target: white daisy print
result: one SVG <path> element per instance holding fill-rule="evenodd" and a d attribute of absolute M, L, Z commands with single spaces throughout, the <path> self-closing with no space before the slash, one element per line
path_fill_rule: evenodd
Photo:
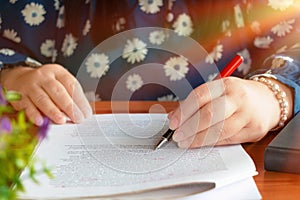
<path fill-rule="evenodd" d="M 157 98 L 157 101 L 162 101 L 160 102 L 167 101 L 177 101 L 180 99 L 172 94 L 168 94 L 170 95 L 167 95 L 160 97 Z"/>
<path fill-rule="evenodd" d="M 172 57 L 166 62 L 164 66 L 165 74 L 171 81 L 175 81 L 183 79 L 188 72 L 189 71 L 187 59 L 182 56 L 178 56 L 180 57 Z"/>
<path fill-rule="evenodd" d="M 106 74 L 106 73 L 109 69 L 109 58 L 105 54 L 101 53 L 102 54 L 94 53 L 88 57 L 86 62 L 85 63 L 86 68 L 88 73 L 89 73 L 92 78 L 100 78 Z"/>
<path fill-rule="evenodd" d="M 166 17 L 167 22 L 169 22 L 169 23 L 173 21 L 174 17 L 174 14 L 170 12 L 169 12 Z"/>
<path fill-rule="evenodd" d="M 127 42 L 123 51 L 122 58 L 127 59 L 127 62 L 133 64 L 136 62 L 139 62 L 144 60 L 147 54 L 148 50 L 146 47 L 146 43 L 145 43 L 141 40 L 137 38 L 133 38 L 132 40 L 127 40 Z"/>
<path fill-rule="evenodd" d="M 61 51 L 62 51 L 64 56 L 71 56 L 74 52 L 75 48 L 76 50 L 77 44 L 77 39 L 71 34 L 66 34 L 64 39 Z"/>
<path fill-rule="evenodd" d="M 125 29 L 126 19 L 124 17 L 120 17 L 122 18 L 119 18 L 115 24 L 115 27 L 114 27 L 116 31 L 116 32 L 120 32 L 120 31 Z"/>
<path fill-rule="evenodd" d="M 142 87 L 143 83 L 143 81 L 140 75 L 136 74 L 131 74 L 133 75 L 129 75 L 127 78 L 126 83 L 126 88 L 132 92 L 136 91 L 137 90 Z"/>
<path fill-rule="evenodd" d="M 289 34 L 293 28 L 292 24 L 296 23 L 295 22 L 295 19 L 290 19 L 292 20 L 284 21 L 281 22 L 275 26 L 271 28 L 271 31 L 279 37 L 285 36 L 288 32 Z"/>
<path fill-rule="evenodd" d="M 208 54 L 205 59 L 205 62 L 211 64 L 215 63 L 214 62 L 214 57 L 213 59 L 212 55 Z"/>
<path fill-rule="evenodd" d="M 219 61 L 222 57 L 223 49 L 223 45 L 221 44 L 217 44 L 219 45 L 216 45 L 213 49 L 206 57 L 205 62 L 211 64 L 215 63 L 213 62 L 216 61 L 216 62 Z"/>
<path fill-rule="evenodd" d="M 254 33 L 259 34 L 261 33 L 260 22 L 256 21 L 253 21 L 250 26 L 251 29 Z"/>
<path fill-rule="evenodd" d="M 0 66 L 4 65 L 3 64 L 2 60 L 1 62 L 0 60 Z"/>
<path fill-rule="evenodd" d="M 58 0 L 54 0 L 54 6 L 55 10 L 59 10 L 60 6 L 60 1 Z"/>
<path fill-rule="evenodd" d="M 230 28 L 230 21 L 228 20 L 223 20 L 221 25 L 221 29 L 223 33 L 225 33 L 226 36 L 231 37 L 232 34 Z"/>
<path fill-rule="evenodd" d="M 276 52 L 277 54 L 284 53 L 287 49 L 288 48 L 287 45 L 283 45 L 282 47 L 278 48 L 278 50 L 276 50 Z"/>
<path fill-rule="evenodd" d="M 89 33 L 91 26 L 90 20 L 87 20 L 85 24 L 83 31 L 82 29 L 82 34 L 85 36 Z"/>
<path fill-rule="evenodd" d="M 10 0 L 8 1 L 12 4 L 14 4 L 18 1 L 16 0 Z"/>
<path fill-rule="evenodd" d="M 21 12 L 24 17 L 25 22 L 31 26 L 36 26 L 43 22 L 45 19 L 44 14 L 45 16 L 46 12 L 43 6 L 44 5 L 38 4 L 31 2 L 31 3 L 26 5 L 25 7 Z"/>
<path fill-rule="evenodd" d="M 63 5 L 59 10 L 58 16 L 57 20 L 56 25 L 57 28 L 61 28 L 65 26 L 65 8 Z"/>
<path fill-rule="evenodd" d="M 252 61 L 250 55 L 250 51 L 249 53 L 248 49 L 245 49 L 237 53 L 243 57 L 243 61 L 240 65 L 237 70 L 240 72 L 242 72 L 243 75 L 246 75 L 249 71 L 251 67 Z"/>
<path fill-rule="evenodd" d="M 160 8 L 163 4 L 162 0 L 139 0 L 139 3 L 141 10 L 148 14 L 149 13 L 154 14 L 160 11 Z"/>
<path fill-rule="evenodd" d="M 100 99 L 99 94 L 95 94 L 95 92 L 91 91 L 86 92 L 84 93 L 86 97 L 89 102 L 101 101 L 101 97 Z"/>
<path fill-rule="evenodd" d="M 272 60 L 272 65 L 271 69 L 274 69 L 279 68 L 285 65 L 286 62 L 285 59 L 284 59 L 281 57 L 277 57 Z"/>
<path fill-rule="evenodd" d="M 0 53 L 5 55 L 8 56 L 13 56 L 15 53 L 16 52 L 12 50 L 7 48 L 2 48 L 1 50 L 0 48 Z"/>
<path fill-rule="evenodd" d="M 268 5 L 272 7 L 273 9 L 283 11 L 293 4 L 293 0 L 268 0 Z"/>
<path fill-rule="evenodd" d="M 270 47 L 270 45 L 274 40 L 269 36 L 265 36 L 267 37 L 256 37 L 254 41 L 254 44 L 256 47 L 265 49 Z"/>
<path fill-rule="evenodd" d="M 34 67 L 41 66 L 43 65 L 39 62 L 29 57 L 27 57 L 25 61 L 26 64 L 31 66 Z"/>
<path fill-rule="evenodd" d="M 165 33 L 162 31 L 154 31 L 150 33 L 149 36 L 149 40 L 151 44 L 157 45 L 161 45 L 165 40 Z"/>
<path fill-rule="evenodd" d="M 295 44 L 289 48 L 293 49 L 300 49 L 300 43 L 297 43 Z"/>
<path fill-rule="evenodd" d="M 168 10 L 172 10 L 174 3 L 176 0 L 168 0 Z"/>
<path fill-rule="evenodd" d="M 21 38 L 18 36 L 17 32 L 13 29 L 5 29 L 3 33 L 3 37 L 4 37 L 17 43 L 20 43 L 21 42 Z"/>
<path fill-rule="evenodd" d="M 211 73 L 213 74 L 209 74 L 207 78 L 207 80 L 208 82 L 214 80 L 218 75 L 218 73 Z"/>
<path fill-rule="evenodd" d="M 180 36 L 188 36 L 192 34 L 193 30 L 193 26 L 191 18 L 186 14 L 184 13 L 180 15 L 179 16 L 176 20 L 172 26 L 173 27 L 175 32 Z"/>
<path fill-rule="evenodd" d="M 42 43 L 40 48 L 41 54 L 47 57 L 52 57 L 52 58 L 53 63 L 56 59 L 57 55 L 57 50 L 55 48 L 55 41 L 53 40 L 47 39 L 46 41 Z"/>
<path fill-rule="evenodd" d="M 243 15 L 242 10 L 239 4 L 236 4 L 234 7 L 234 13 L 235 23 L 238 28 L 244 27 L 245 25 Z"/>

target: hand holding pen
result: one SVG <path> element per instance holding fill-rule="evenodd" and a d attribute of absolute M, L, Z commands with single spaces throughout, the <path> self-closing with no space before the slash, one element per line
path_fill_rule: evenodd
<path fill-rule="evenodd" d="M 192 139 L 193 135 L 190 135 L 191 133 L 186 134 L 181 131 L 174 131 L 178 128 L 179 124 L 179 120 L 173 116 L 175 116 L 173 113 L 170 117 L 169 115 L 170 121 L 170 127 L 167 131 L 162 137 L 158 144 L 157 144 L 155 149 L 159 149 L 160 148 L 173 138 L 175 140 L 174 141 L 178 142 L 179 146 L 185 148 L 189 147 L 189 145 L 193 143 Z M 231 75 L 238 67 L 241 63 L 242 63 L 243 59 L 240 55 L 236 55 L 226 66 L 221 72 L 215 79 L 223 78 Z M 195 96 L 191 93 L 184 102 L 184 105 L 187 105 L 187 110 L 185 110 L 188 115 L 183 115 L 186 117 L 188 116 L 192 118 L 194 116 L 195 116 L 193 112 L 195 112 L 200 108 L 193 109 L 197 104 L 192 102 L 191 99 L 195 100 Z M 195 89 L 196 91 L 193 92 L 197 92 L 197 90 L 201 90 L 206 91 L 206 93 L 203 93 L 209 95 L 209 93 L 208 88 L 204 88 L 200 86 L 199 88 Z M 208 96 L 203 95 L 203 99 L 199 99 L 198 104 L 199 102 L 200 100 L 200 105 L 202 100 L 206 100 L 206 104 L 210 100 L 205 98 L 210 97 Z M 178 109 L 173 112 L 179 112 L 181 108 L 176 108 Z M 188 118 L 186 118 L 187 122 L 187 123 L 184 124 L 189 124 Z M 206 105 L 202 103 L 201 107 L 206 106 Z M 198 96 L 198 99 L 200 96 L 196 95 L 196 97 Z M 184 140 L 184 139 L 188 139 L 189 140 Z"/>

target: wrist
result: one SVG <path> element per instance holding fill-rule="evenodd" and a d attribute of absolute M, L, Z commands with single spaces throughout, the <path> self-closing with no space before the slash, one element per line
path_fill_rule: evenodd
<path fill-rule="evenodd" d="M 287 117 L 288 117 L 287 121 L 288 121 L 292 118 L 294 113 L 293 114 L 294 100 L 294 94 L 293 89 L 288 86 L 285 84 L 276 79 L 274 80 L 274 79 L 270 81 L 272 81 L 277 84 L 278 84 L 282 91 L 286 93 L 286 97 L 285 98 L 288 104 L 288 113 Z"/>
<path fill-rule="evenodd" d="M 292 118 L 293 114 L 293 90 L 289 87 L 281 82 L 277 80 L 275 76 L 268 74 L 259 74 L 251 77 L 248 79 L 256 81 L 264 85 L 268 88 L 268 91 L 273 93 L 272 96 L 273 96 L 274 108 L 274 116 L 278 116 L 279 117 L 274 117 L 273 124 L 273 125 L 270 129 L 272 132 L 281 128 Z"/>
<path fill-rule="evenodd" d="M 0 84 L 5 88 L 10 89 L 10 87 L 8 87 L 14 83 L 11 82 L 19 80 L 18 79 L 18 77 L 27 72 L 33 70 L 33 68 L 26 67 L 22 66 L 17 66 L 13 67 L 7 68 L 2 68 L 0 72 Z"/>

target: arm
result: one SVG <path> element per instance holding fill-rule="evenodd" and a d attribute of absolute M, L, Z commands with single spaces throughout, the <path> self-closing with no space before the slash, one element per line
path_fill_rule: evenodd
<path fill-rule="evenodd" d="M 18 92 L 22 95 L 22 99 L 19 101 L 11 103 L 16 110 L 25 110 L 27 117 L 33 121 L 36 125 L 40 125 L 43 123 L 43 119 L 42 115 L 46 115 L 55 123 L 61 124 L 66 122 L 66 116 L 76 123 L 80 123 L 84 118 L 90 116 L 92 112 L 88 102 L 85 97 L 81 87 L 77 80 L 66 70 L 62 66 L 55 64 L 48 64 L 37 68 L 23 67 L 21 66 L 9 69 L 2 70 L 1 75 L 1 85 L 8 90 L 13 90 Z"/>
<path fill-rule="evenodd" d="M 190 148 L 206 145 L 219 145 L 259 141 L 262 138 L 271 130 L 278 126 L 281 119 L 282 112 L 277 98 L 272 90 L 265 83 L 244 79 L 240 79 L 231 77 L 222 80 L 224 83 L 218 83 L 218 81 L 210 82 L 202 85 L 197 88 L 181 103 L 179 108 L 173 113 L 169 115 L 170 123 L 170 128 L 177 130 L 174 135 L 174 140 L 183 148 L 192 147 Z M 273 55 L 265 60 L 264 69 L 255 71 L 247 76 L 260 75 L 269 70 L 277 78 L 265 78 L 275 84 L 278 84 L 281 91 L 285 92 L 288 104 L 287 117 L 285 124 L 295 115 L 299 112 L 300 85 L 300 65 L 299 61 L 300 49 Z M 215 137 L 207 137 L 212 134 Z"/>
<path fill-rule="evenodd" d="M 267 132 L 278 125 L 280 118 L 280 107 L 277 99 L 272 91 L 266 85 L 259 82 L 231 77 L 221 80 L 213 81 L 202 85 L 195 89 L 180 105 L 173 113 L 169 115 L 171 129 L 176 129 L 173 138 L 181 148 L 193 148 L 208 145 L 219 145 L 240 143 L 257 141 L 264 137 Z M 292 117 L 293 100 L 294 94 L 293 89 L 278 81 L 271 80 L 280 85 L 281 90 L 287 94 L 286 98 L 289 104 L 288 118 Z"/>
<path fill-rule="evenodd" d="M 77 80 L 66 70 L 61 65 L 53 64 L 40 64 L 43 63 L 53 63 L 56 53 L 55 41 L 56 29 L 57 10 L 54 9 L 52 1 L 40 1 L 37 3 L 28 1 L 19 1 L 13 4 L 8 1 L 1 3 L 0 11 L 2 23 L 1 24 L 1 29 L 4 33 L 0 35 L 0 54 L 1 82 L 2 86 L 8 90 L 13 90 L 19 92 L 22 96 L 21 101 L 13 103 L 12 104 L 16 110 L 24 110 L 28 118 L 32 120 L 35 124 L 40 125 L 43 123 L 43 115 L 48 116 L 54 123 L 65 123 L 68 116 L 74 122 L 80 122 L 85 117 L 91 115 L 91 109 Z M 30 11 L 34 8 L 39 10 L 39 16 L 34 20 L 30 18 Z M 44 49 L 45 44 L 54 44 Z M 45 51 L 51 47 L 52 51 Z"/>

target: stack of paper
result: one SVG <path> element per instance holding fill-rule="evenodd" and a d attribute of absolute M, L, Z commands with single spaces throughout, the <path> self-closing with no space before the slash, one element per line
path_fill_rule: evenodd
<path fill-rule="evenodd" d="M 26 192 L 19 195 L 21 199 L 41 199 L 86 198 L 139 199 L 196 198 L 210 198 L 217 195 L 222 195 L 222 198 L 243 197 L 254 199 L 261 199 L 252 177 L 257 174 L 253 161 L 240 145 L 235 145 L 223 147 L 207 147 L 191 150 L 179 149 L 174 143 L 170 143 L 161 149 L 154 151 L 154 146 L 168 127 L 166 114 L 104 114 L 102 115 L 95 115 L 81 124 L 51 125 L 47 138 L 38 147 L 34 156 L 46 161 L 47 165 L 51 168 L 55 178 L 50 180 L 45 174 L 38 177 L 40 184 L 36 184 L 27 179 L 28 176 L 26 170 L 21 174 L 25 184 Z M 201 193 L 189 197 L 186 196 L 196 193 Z"/>

